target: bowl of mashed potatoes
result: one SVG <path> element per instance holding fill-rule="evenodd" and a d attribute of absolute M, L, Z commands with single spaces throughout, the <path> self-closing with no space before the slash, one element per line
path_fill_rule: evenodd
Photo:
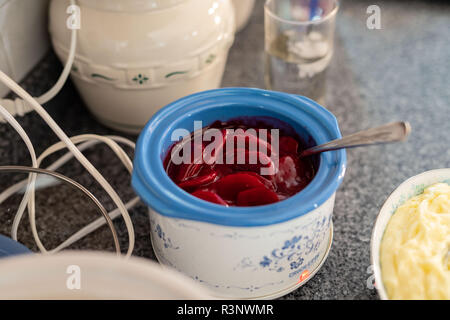
<path fill-rule="evenodd" d="M 375 285 L 381 299 L 404 300 L 450 300 L 450 168 L 445 168 L 424 172 L 405 181 L 391 194 L 382 207 L 375 223 L 371 241 L 371 258 L 374 269 Z"/>

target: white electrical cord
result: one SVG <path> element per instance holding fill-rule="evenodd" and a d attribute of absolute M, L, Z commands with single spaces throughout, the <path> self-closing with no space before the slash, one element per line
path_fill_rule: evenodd
<path fill-rule="evenodd" d="M 120 141 L 134 148 L 135 144 L 126 138 L 118 137 L 105 137 L 91 134 L 89 135 L 82 135 L 71 138 L 71 141 L 76 144 L 87 141 L 88 143 L 93 144 L 100 142 L 103 142 L 109 146 L 118 157 L 124 165 L 129 173 L 131 174 L 133 167 L 132 162 L 128 156 L 124 151 L 114 140 Z M 66 147 L 63 142 L 59 142 L 50 147 L 41 154 L 37 160 L 37 166 L 39 167 L 43 160 L 50 155 Z M 17 239 L 17 233 L 20 222 L 24 212 L 20 207 L 14 219 L 12 229 L 12 235 L 13 239 Z M 6 198 L 15 193 L 14 191 L 20 190 L 20 188 L 15 187 L 24 183 L 20 182 L 11 187 L 0 195 L 0 203 L 2 202 L 2 198 Z M 33 188 L 29 200 L 29 206 L 33 208 L 35 207 L 34 199 L 35 199 Z M 30 222 L 32 230 L 36 230 L 35 214 L 30 217 Z M 34 239 L 37 244 L 41 244 L 39 237 L 35 235 Z M 48 252 L 45 248 L 40 250 L 44 252 Z M 104 224 L 104 220 L 100 225 L 100 226 Z M 117 213 L 114 218 L 118 216 Z M 84 236 L 88 234 L 81 234 Z"/>
<path fill-rule="evenodd" d="M 5 200 L 25 187 L 29 180 L 23 180 L 10 187 L 0 194 L 0 204 L 4 202 Z M 59 168 L 72 158 L 73 158 L 73 153 L 68 152 L 45 169 L 48 170 L 53 171 Z M 107 136 L 105 137 L 124 144 L 134 149 L 135 147 L 135 143 L 123 137 L 117 136 Z M 88 141 L 78 145 L 78 150 L 83 151 L 100 142 L 101 141 L 94 140 Z M 40 166 L 41 160 L 42 154 L 38 160 Z M 72 137 L 71 140 L 74 138 L 76 137 Z"/>
<path fill-rule="evenodd" d="M 69 246 L 96 230 L 105 224 L 105 218 L 101 217 L 92 222 L 75 233 L 54 249 L 49 252 L 51 253 L 56 253 Z M 132 208 L 138 204 L 140 200 L 139 197 L 135 197 L 127 203 L 126 202 L 125 206 L 128 210 Z M 118 208 L 108 213 L 109 217 L 113 220 L 121 214 Z"/>
<path fill-rule="evenodd" d="M 51 253 L 55 253 L 67 247 L 96 230 L 105 224 L 104 218 L 99 218 L 75 233 L 54 249 L 49 251 Z M 117 136 L 106 136 L 84 135 L 85 138 L 93 137 L 92 139 L 78 145 L 79 150 L 83 151 L 101 142 L 99 136 L 102 140 L 106 139 L 124 144 L 130 147 L 134 150 L 135 146 L 135 143 L 123 137 Z M 23 180 L 10 187 L 0 194 L 0 203 L 1 203 L 27 185 L 28 180 Z M 132 168 L 132 162 L 120 147 L 113 150 L 131 174 Z M 63 165 L 73 157 L 72 153 L 68 152 L 45 169 L 50 170 L 55 170 Z M 43 152 L 37 160 L 38 168 L 46 157 L 50 155 L 50 150 L 56 147 L 60 150 L 63 145 L 60 141 Z M 17 230 L 19 226 L 20 220 L 23 214 L 18 212 L 14 219 L 12 233 L 17 235 Z M 124 205 L 128 210 L 135 206 L 140 201 L 138 197 L 137 196 Z M 116 209 L 108 213 L 111 219 L 114 219 L 120 215 L 120 211 Z M 82 140 L 83 136 L 77 136 L 70 139 L 75 143 Z M 51 150 L 55 152 L 57 150 Z"/>
<path fill-rule="evenodd" d="M 77 148 L 63 131 L 38 102 L 34 99 L 23 89 L 4 73 L 0 70 L 0 81 L 1 81 L 23 99 L 30 103 L 30 104 L 55 133 L 61 141 L 63 141 L 69 150 L 73 153 L 75 157 L 86 169 L 101 185 L 109 195 L 121 212 L 125 222 L 129 236 L 129 246 L 127 256 L 131 256 L 133 250 L 135 238 L 133 225 L 131 219 L 125 206 L 116 192 L 98 171 L 89 161 Z M 39 249 L 45 252 L 45 248 L 41 247 Z"/>
<path fill-rule="evenodd" d="M 54 97 L 62 88 L 70 73 L 75 58 L 77 31 L 73 27 L 71 35 L 71 44 L 68 59 L 61 75 L 57 82 L 48 92 L 37 98 L 32 97 L 0 69 L 0 81 L 19 96 L 15 101 L 9 100 L 0 100 L 0 114 L 4 117 L 0 119 L 5 120 L 12 125 L 24 141 L 30 153 L 33 167 L 38 168 L 43 159 L 49 155 L 65 147 L 71 152 L 65 155 L 49 167 L 57 168 L 73 157 L 77 159 L 103 188 L 114 202 L 117 208 L 108 214 L 115 219 L 119 214 L 123 217 L 128 232 L 129 244 L 126 256 L 131 256 L 134 247 L 135 237 L 132 221 L 127 210 L 138 202 L 138 197 L 132 200 L 125 205 L 112 187 L 81 152 L 82 148 L 86 148 L 100 142 L 106 143 L 116 154 L 130 173 L 132 169 L 132 163 L 127 155 L 114 140 L 127 144 L 134 148 L 134 143 L 125 138 L 117 137 L 103 137 L 95 135 L 85 135 L 69 138 L 50 116 L 41 105 Z M 21 115 L 32 110 L 36 111 L 58 137 L 62 141 L 48 148 L 37 160 L 32 143 L 26 133 L 13 116 Z M 34 239 L 40 251 L 44 253 L 49 253 L 40 241 L 35 222 L 35 211 L 34 186 L 36 174 L 30 174 L 26 191 L 14 220 L 12 230 L 12 238 L 17 241 L 17 231 L 26 206 L 28 205 L 30 223 Z M 80 230 L 51 252 L 56 252 L 66 247 L 101 226 L 105 222 L 97 220 Z M 23 186 L 24 182 L 20 182 L 0 194 L 0 203 L 13 194 L 15 190 Z M 79 150 L 74 143 L 84 142 Z M 71 0 L 71 4 L 75 5 L 75 0 Z"/>
<path fill-rule="evenodd" d="M 62 88 L 70 75 L 75 57 L 77 41 L 77 29 L 73 28 L 71 31 L 71 37 L 69 54 L 64 68 L 58 80 L 52 88 L 41 96 L 35 98 L 39 104 L 44 104 L 56 96 Z M 29 112 L 34 110 L 30 104 L 25 100 L 18 98 L 14 100 L 6 99 L 0 100 L 5 109 L 13 116 L 22 116 Z M 71 0 L 71 4 L 75 6 L 75 0 Z M 4 119 L 0 118 L 0 122 L 4 122 Z"/>
<path fill-rule="evenodd" d="M 115 191 L 98 171 L 88 160 L 73 143 L 39 103 L 4 73 L 0 70 L 0 80 L 18 95 L 29 103 L 62 141 L 77 159 L 100 184 L 105 190 L 117 206 L 124 219 L 127 229 L 129 237 L 129 245 L 127 253 L 127 257 L 131 256 L 134 246 L 135 237 L 133 225 L 131 219 L 125 206 L 118 195 Z M 4 117 L 9 123 L 14 124 L 13 126 L 19 133 L 26 143 L 33 160 L 33 167 L 37 167 L 38 165 L 31 142 L 23 129 L 11 115 L 6 116 L 7 112 L 2 106 L 1 110 Z M 35 214 L 33 205 L 34 201 L 30 199 L 29 186 L 23 200 L 28 200 L 30 221 L 34 238 L 41 252 L 48 252 L 40 241 L 35 224 Z M 19 211 L 19 215 L 23 214 L 22 202 Z M 13 234 L 13 239 L 17 240 L 17 234 Z M 30 188 L 34 190 L 34 182 Z M 114 148 L 119 148 L 116 143 Z"/>
<path fill-rule="evenodd" d="M 0 113 L 4 118 L 18 133 L 24 142 L 28 150 L 31 157 L 33 167 L 37 168 L 37 161 L 35 151 L 30 139 L 26 133 L 14 117 L 0 104 Z M 27 186 L 26 191 L 22 200 L 19 206 L 18 213 L 24 211 L 27 204 L 32 190 L 34 189 L 36 174 L 30 174 L 27 181 Z M 35 237 L 34 230 L 31 231 Z"/>

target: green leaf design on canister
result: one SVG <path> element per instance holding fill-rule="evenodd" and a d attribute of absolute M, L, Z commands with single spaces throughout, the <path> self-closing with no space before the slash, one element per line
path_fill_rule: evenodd
<path fill-rule="evenodd" d="M 109 81 L 115 81 L 116 79 L 105 76 L 101 74 L 95 73 L 94 73 L 90 75 L 92 76 L 90 77 L 95 78 L 99 78 Z"/>
<path fill-rule="evenodd" d="M 165 75 L 165 78 L 169 78 L 175 75 L 185 74 L 189 72 L 187 71 L 174 71 L 176 72 L 172 72 Z"/>
<path fill-rule="evenodd" d="M 142 74 L 139 74 L 132 79 L 133 81 L 142 85 L 142 84 L 146 83 L 149 79 L 148 77 Z"/>
<path fill-rule="evenodd" d="M 214 54 L 210 54 L 207 59 L 206 62 L 208 64 L 212 63 L 214 61 L 216 57 L 216 55 Z"/>

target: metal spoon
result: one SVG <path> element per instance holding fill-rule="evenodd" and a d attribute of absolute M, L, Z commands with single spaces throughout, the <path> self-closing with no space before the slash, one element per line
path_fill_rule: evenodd
<path fill-rule="evenodd" d="M 345 148 L 351 148 L 355 147 L 379 144 L 394 142 L 405 141 L 411 131 L 411 125 L 407 122 L 393 122 L 385 125 L 358 132 L 342 138 L 317 146 L 307 149 L 300 153 L 300 157 L 305 157 L 323 152 Z"/>

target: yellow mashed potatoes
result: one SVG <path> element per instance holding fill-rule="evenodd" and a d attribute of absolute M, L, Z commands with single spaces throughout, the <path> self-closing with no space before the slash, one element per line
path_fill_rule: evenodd
<path fill-rule="evenodd" d="M 388 223 L 381 245 L 380 253 L 382 278 L 388 295 L 390 299 L 450 299 L 450 185 L 443 183 L 438 183 L 425 189 L 423 193 L 410 199 L 398 208 Z"/>

